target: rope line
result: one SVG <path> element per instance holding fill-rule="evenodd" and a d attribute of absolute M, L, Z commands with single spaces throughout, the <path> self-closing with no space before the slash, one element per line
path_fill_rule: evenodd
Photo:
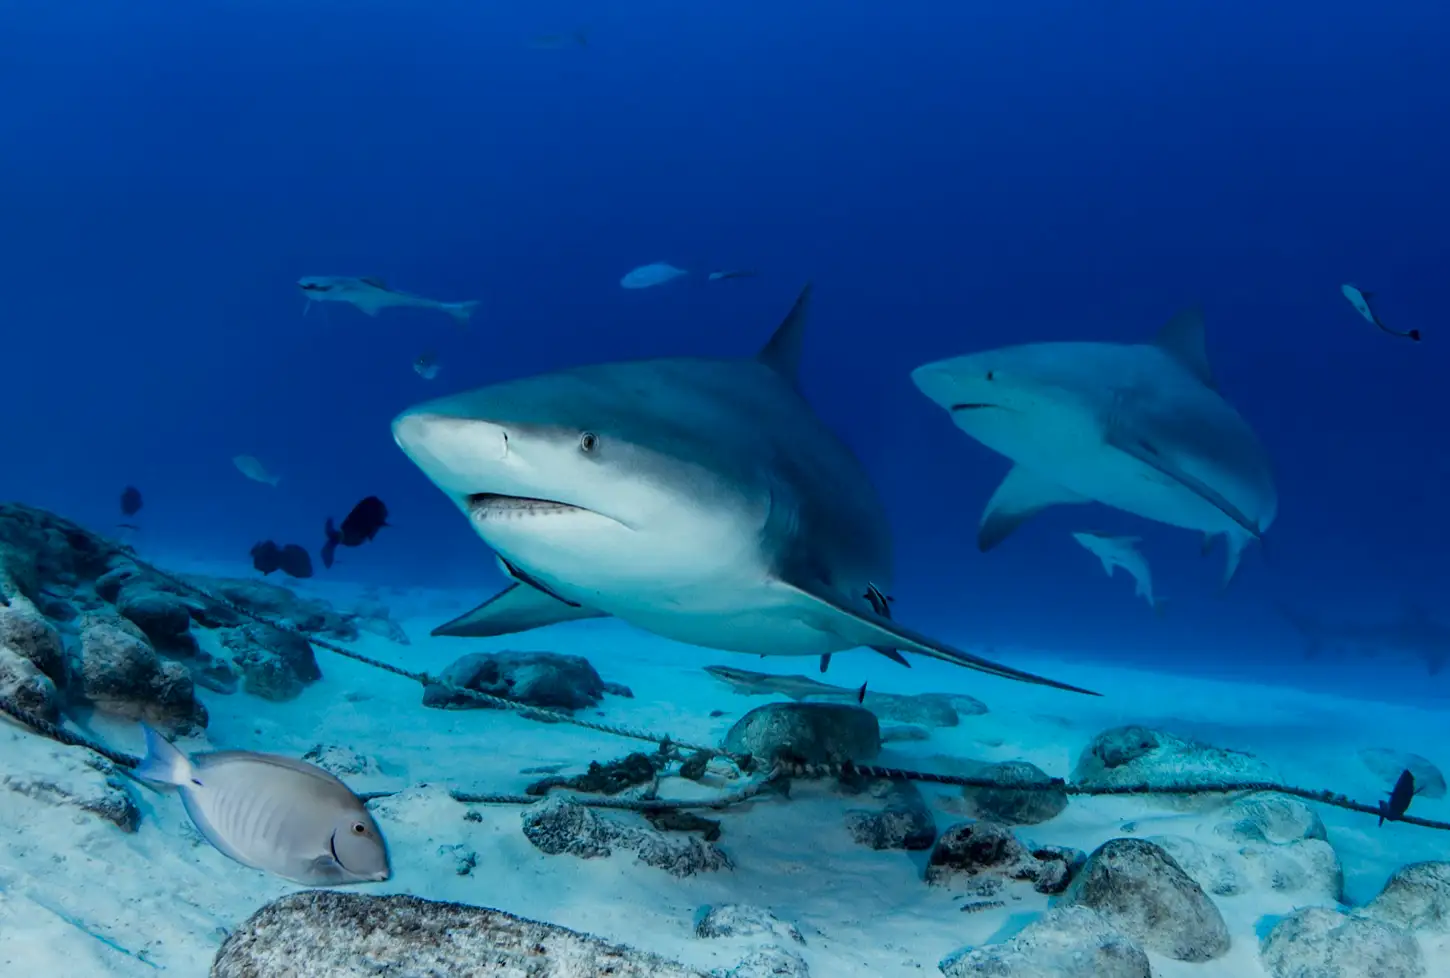
<path fill-rule="evenodd" d="M 1069 783 L 1059 777 L 1027 784 L 863 764 L 802 764 L 779 759 L 768 774 L 745 787 L 715 798 L 694 800 L 625 799 L 569 795 L 572 801 L 591 807 L 644 811 L 679 810 L 694 808 L 723 809 L 761 795 L 779 781 L 790 778 L 822 779 L 852 776 L 976 788 L 1032 792 L 1057 791 L 1072 796 L 1223 794 L 1273 792 L 1373 816 L 1382 816 L 1382 808 L 1353 801 L 1341 794 L 1261 781 L 1151 785 L 1094 786 Z M 558 710 L 526 705 L 463 687 L 421 671 L 411 671 L 309 634 L 287 623 L 271 620 L 234 601 L 166 572 L 77 524 L 55 517 L 96 543 L 105 552 L 125 557 L 137 568 L 258 623 L 301 638 L 313 645 L 360 663 L 425 685 L 438 685 L 457 695 L 542 722 L 563 723 L 619 737 L 654 743 L 666 751 L 677 748 L 724 757 L 748 766 L 749 757 L 632 728 L 586 720 Z M 126 769 L 134 769 L 142 759 L 111 748 L 45 720 L 7 697 L 0 696 L 0 712 L 58 743 L 86 748 Z M 528 795 L 467 793 L 456 789 L 449 793 L 456 800 L 467 803 L 531 804 L 541 799 Z M 1450 832 L 1450 823 L 1405 814 L 1384 819 Z"/>

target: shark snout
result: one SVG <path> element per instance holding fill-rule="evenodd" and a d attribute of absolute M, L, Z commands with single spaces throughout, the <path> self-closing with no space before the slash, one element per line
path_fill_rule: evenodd
<path fill-rule="evenodd" d="M 447 492 L 462 496 L 477 492 L 509 457 L 509 435 L 503 426 L 483 420 L 415 410 L 405 412 L 393 420 L 392 429 L 396 443 L 424 472 L 432 481 Z"/>
<path fill-rule="evenodd" d="M 911 371 L 911 380 L 925 396 L 942 407 L 950 408 L 955 403 L 970 402 L 974 398 L 962 396 L 963 388 L 958 371 L 952 369 L 953 360 L 930 362 Z"/>

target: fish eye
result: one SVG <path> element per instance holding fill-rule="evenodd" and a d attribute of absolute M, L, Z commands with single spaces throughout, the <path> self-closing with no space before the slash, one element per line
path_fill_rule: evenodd
<path fill-rule="evenodd" d="M 595 451 L 598 446 L 599 439 L 597 435 L 592 432 L 585 431 L 581 436 L 580 441 L 580 449 L 585 453 L 591 453 Z"/>
<path fill-rule="evenodd" d="M 352 826 L 353 833 L 357 835 L 364 835 L 368 832 L 366 826 L 360 822 L 355 822 Z"/>

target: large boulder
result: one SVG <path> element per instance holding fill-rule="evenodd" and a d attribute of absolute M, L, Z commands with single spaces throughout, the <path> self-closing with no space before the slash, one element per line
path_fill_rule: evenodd
<path fill-rule="evenodd" d="M 1395 872 L 1382 890 L 1365 908 L 1364 914 L 1408 930 L 1424 931 L 1440 935 L 1450 934 L 1450 862 L 1428 861 L 1405 865 Z"/>
<path fill-rule="evenodd" d="M 265 906 L 240 925 L 223 943 L 212 964 L 209 978 L 379 978 L 383 976 L 448 976 L 454 978 L 704 978 L 703 974 L 668 960 L 560 927 L 485 908 L 429 901 L 409 896 L 377 896 L 319 890 L 292 894 Z"/>
<path fill-rule="evenodd" d="M 957 823 L 942 833 L 931 852 L 925 872 L 926 882 L 936 885 L 954 884 L 964 877 L 972 881 L 971 892 L 982 895 L 992 895 L 1005 882 L 1028 882 L 1040 894 L 1058 894 L 1068 887 L 1070 880 L 1081 864 L 1082 854 L 1076 850 L 1052 846 L 1030 847 L 1019 840 L 1007 826 L 987 821 Z"/>
<path fill-rule="evenodd" d="M 1279 920 L 1259 944 L 1261 961 L 1272 978 L 1425 978 L 1427 973 L 1421 950 L 1414 937 L 1399 927 L 1363 916 L 1348 916 L 1334 910 L 1316 907 L 1299 910 Z"/>
<path fill-rule="evenodd" d="M 123 619 L 87 615 L 82 624 L 78 666 L 73 690 L 101 712 L 146 722 L 170 735 L 187 734 L 205 728 L 208 719 L 205 707 L 196 699 L 194 685 L 188 670 L 181 664 L 160 658 L 138 629 Z"/>
<path fill-rule="evenodd" d="M 1120 787 L 1146 785 L 1159 788 L 1183 785 L 1200 787 L 1274 781 L 1274 771 L 1262 761 L 1246 753 L 1222 749 L 1140 726 L 1126 726 L 1109 729 L 1098 734 L 1080 756 L 1071 777 L 1072 781 L 1084 787 Z M 1229 795 L 1199 792 L 1194 794 L 1153 794 L 1144 800 L 1181 809 L 1208 809 L 1227 803 Z"/>
<path fill-rule="evenodd" d="M 1054 780 L 1035 765 L 1020 760 L 983 765 L 973 776 L 993 779 L 1006 785 L 1020 785 L 1024 787 L 964 787 L 962 791 L 968 814 L 1007 824 L 1037 824 L 1055 818 L 1065 810 L 1069 800 L 1061 787 L 1052 787 Z"/>
<path fill-rule="evenodd" d="M 444 682 L 425 685 L 422 705 L 442 709 L 489 708 L 487 704 L 461 693 L 456 689 L 469 689 L 499 698 L 534 706 L 567 710 L 583 709 L 597 705 L 609 688 L 588 660 L 580 656 L 538 651 L 503 651 L 495 653 L 472 653 L 456 660 L 438 677 Z"/>
<path fill-rule="evenodd" d="M 1055 908 L 1031 923 L 1005 943 L 960 949 L 941 962 L 940 969 L 947 978 L 1153 978 L 1149 960 L 1141 948 L 1093 910 L 1078 905 Z"/>
<path fill-rule="evenodd" d="M 1226 924 L 1217 907 L 1198 885 L 1161 846 L 1139 839 L 1118 838 L 1108 841 L 1091 855 L 1062 898 L 1062 905 L 1086 906 L 1103 915 L 1111 925 L 1148 949 L 1180 961 L 1201 962 L 1220 957 L 1229 950 L 1230 939 Z"/>
<path fill-rule="evenodd" d="M 189 605 L 175 595 L 156 589 L 143 579 L 134 579 L 126 582 L 119 590 L 115 600 L 117 611 L 140 628 L 157 651 L 166 655 L 189 657 L 195 655 L 198 649 L 197 642 L 190 630 L 192 619 Z"/>
<path fill-rule="evenodd" d="M 697 873 L 732 868 L 728 857 L 715 846 L 692 835 L 683 836 L 626 824 L 600 815 L 592 809 L 561 796 L 553 796 L 528 807 L 521 812 L 524 834 L 535 847 L 550 855 L 566 854 L 586 859 L 608 857 L 617 849 L 635 852 L 639 861 L 679 877 L 686 877 Z"/>
<path fill-rule="evenodd" d="M 753 709 L 733 725 L 725 739 L 725 749 L 734 754 L 751 754 L 768 766 L 778 758 L 798 763 L 817 764 L 838 764 L 850 761 L 865 762 L 877 757 L 881 747 L 879 722 L 873 713 L 859 706 L 831 703 L 794 702 L 769 704 Z"/>
<path fill-rule="evenodd" d="M 232 653 L 232 659 L 241 672 L 244 691 L 272 701 L 286 701 L 296 698 L 307 685 L 322 679 L 311 643 L 296 633 L 260 624 L 251 623 L 225 630 L 222 635 L 222 645 Z"/>

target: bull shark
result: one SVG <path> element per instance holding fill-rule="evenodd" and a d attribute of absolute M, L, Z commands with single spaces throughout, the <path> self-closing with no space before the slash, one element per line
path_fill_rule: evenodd
<path fill-rule="evenodd" d="M 573 620 L 612 616 L 657 635 L 706 648 L 763 655 L 821 656 L 865 646 L 904 662 L 901 652 L 927 656 L 1010 679 L 1090 693 L 961 651 L 892 620 L 882 596 L 892 577 L 891 537 L 883 504 L 855 455 L 823 424 L 797 389 L 797 372 L 811 291 L 807 285 L 766 346 L 752 359 L 668 358 L 590 365 L 501 383 L 422 404 L 397 415 L 391 427 L 397 444 L 459 509 L 497 556 L 510 585 L 472 611 L 433 630 L 433 635 L 498 636 Z"/>
<path fill-rule="evenodd" d="M 310 309 L 313 302 L 339 301 L 351 304 L 369 316 L 376 316 L 381 309 L 392 307 L 411 307 L 437 310 L 447 313 L 461 326 L 465 326 L 479 304 L 478 300 L 455 302 L 444 302 L 393 289 L 377 277 L 307 276 L 298 280 L 298 286 L 308 300 L 303 313 Z"/>
<path fill-rule="evenodd" d="M 1196 307 L 1184 310 L 1162 328 L 1152 342 L 1136 344 L 1069 342 L 1013 346 L 926 364 L 913 371 L 911 378 L 924 395 L 947 410 L 959 429 L 1015 463 L 986 506 L 978 532 L 978 549 L 989 551 L 1035 513 L 1057 504 L 1099 502 L 1160 523 L 1202 531 L 1206 550 L 1216 536 L 1223 535 L 1229 547 L 1223 583 L 1231 581 L 1247 543 L 1259 539 L 1277 515 L 1277 494 L 1268 457 L 1251 427 L 1217 391 L 1206 356 L 1202 312 Z"/>

